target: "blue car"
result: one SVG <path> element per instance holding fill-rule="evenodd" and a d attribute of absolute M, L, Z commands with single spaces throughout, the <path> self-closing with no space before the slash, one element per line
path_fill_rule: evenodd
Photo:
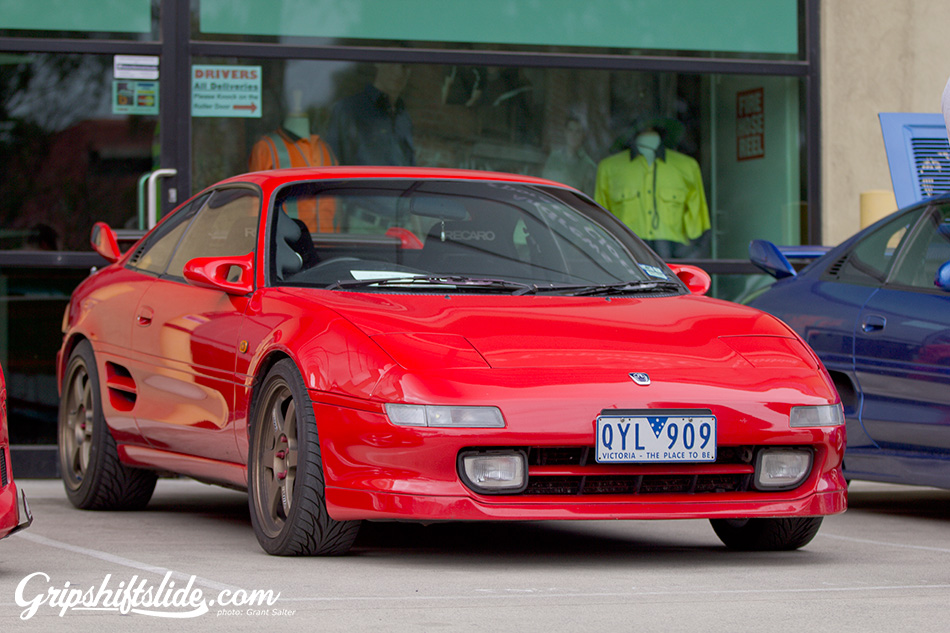
<path fill-rule="evenodd" d="M 842 397 L 847 423 L 847 447 L 843 469 L 847 478 L 950 488 L 950 196 L 942 196 L 899 210 L 821 255 L 797 273 L 788 261 L 789 252 L 761 240 L 750 245 L 751 260 L 779 280 L 747 303 L 781 318 L 807 341 L 826 365 Z"/>

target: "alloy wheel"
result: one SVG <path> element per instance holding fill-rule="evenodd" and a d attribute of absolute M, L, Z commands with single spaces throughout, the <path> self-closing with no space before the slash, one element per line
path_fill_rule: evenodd
<path fill-rule="evenodd" d="M 70 482 L 74 485 L 79 485 L 87 472 L 91 454 L 94 425 L 94 417 L 91 384 L 86 367 L 82 363 L 78 363 L 70 377 L 66 394 L 65 416 L 60 429 L 60 444 L 63 457 L 63 465 Z"/>
<path fill-rule="evenodd" d="M 278 534 L 291 511 L 298 459 L 297 422 L 296 406 L 289 387 L 282 381 L 275 381 L 265 395 L 263 411 L 264 418 L 259 427 L 259 436 L 256 441 L 258 457 L 255 475 L 258 493 L 259 515 L 267 532 L 273 536 Z"/>

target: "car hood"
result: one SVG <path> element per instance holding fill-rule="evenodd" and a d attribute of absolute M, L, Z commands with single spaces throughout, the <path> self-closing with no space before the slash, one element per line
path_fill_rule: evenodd
<path fill-rule="evenodd" d="M 713 367 L 818 368 L 813 355 L 784 324 L 768 314 L 743 306 L 698 296 L 655 298 L 517 297 L 505 295 L 421 295 L 379 294 L 286 289 L 289 293 L 308 298 L 341 315 L 386 351 L 398 363 L 409 370 L 489 367 L 493 369 L 536 368 L 623 368 L 627 371 L 709 369 Z"/>

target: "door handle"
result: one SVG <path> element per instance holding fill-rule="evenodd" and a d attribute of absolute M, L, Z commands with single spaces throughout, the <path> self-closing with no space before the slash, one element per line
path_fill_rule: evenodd
<path fill-rule="evenodd" d="M 882 331 L 885 327 L 886 323 L 886 318 L 879 315 L 866 315 L 862 322 L 862 330 L 867 333 Z"/>
<path fill-rule="evenodd" d="M 136 321 L 138 325 L 143 327 L 148 326 L 151 324 L 154 311 L 150 307 L 144 306 L 139 309 L 139 310 L 136 316 Z"/>

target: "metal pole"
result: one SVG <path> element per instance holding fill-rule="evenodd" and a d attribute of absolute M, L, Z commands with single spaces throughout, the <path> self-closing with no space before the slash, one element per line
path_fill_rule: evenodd
<path fill-rule="evenodd" d="M 148 212 L 148 224 L 146 228 L 149 230 L 154 227 L 157 222 L 157 207 L 156 203 L 157 187 L 158 178 L 175 176 L 178 170 L 171 168 L 165 168 L 153 171 L 148 177 L 147 186 L 147 200 L 146 200 Z"/>

